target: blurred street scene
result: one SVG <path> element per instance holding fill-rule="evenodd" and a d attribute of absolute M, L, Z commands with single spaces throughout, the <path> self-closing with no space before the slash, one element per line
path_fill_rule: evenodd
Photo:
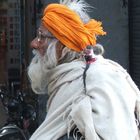
<path fill-rule="evenodd" d="M 47 95 L 35 95 L 31 89 L 29 79 L 28 81 L 27 72 L 28 66 L 32 57 L 32 51 L 30 47 L 30 43 L 36 35 L 36 31 L 40 23 L 43 8 L 48 4 L 54 2 L 59 2 L 56 0 L 0 0 L 0 89 L 3 99 L 3 94 L 6 99 L 5 107 L 0 99 L 0 128 L 4 126 L 9 118 L 9 114 L 7 113 L 6 109 L 11 112 L 16 114 L 16 116 L 21 116 L 25 110 L 17 109 L 14 111 L 9 109 L 14 108 L 21 105 L 18 104 L 22 104 L 21 108 L 30 109 L 28 113 L 32 112 L 32 119 L 33 125 L 30 129 L 30 133 L 31 135 L 34 131 L 41 123 L 44 119 L 46 114 L 46 109 Z M 92 12 L 89 13 L 91 17 L 102 21 L 106 32 L 107 32 L 107 37 L 99 38 L 99 42 L 104 46 L 105 50 L 105 57 L 112 59 L 116 61 L 122 65 L 130 74 L 137 85 L 140 88 L 140 28 L 140 1 L 132 0 L 110 0 L 106 1 L 98 0 L 86 0 L 91 6 L 95 7 Z M 22 129 L 24 128 L 23 124 L 25 123 L 22 115 Z M 22 113 L 17 115 L 17 111 Z M 26 124 L 28 119 L 26 118 Z M 26 106 L 26 104 L 30 106 Z"/>

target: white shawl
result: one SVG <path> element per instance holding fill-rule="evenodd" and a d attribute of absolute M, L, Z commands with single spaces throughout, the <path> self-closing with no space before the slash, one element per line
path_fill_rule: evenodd
<path fill-rule="evenodd" d="M 92 63 L 87 71 L 86 83 L 87 93 L 84 93 L 83 76 L 85 66 L 85 62 L 78 60 L 68 63 L 62 64 L 51 70 L 48 74 L 48 93 L 50 97 L 48 103 L 48 110 L 46 118 L 42 124 L 36 131 L 32 136 L 30 140 L 56 140 L 67 133 L 69 134 L 70 130 L 75 125 L 87 140 L 137 140 L 138 132 L 135 118 L 134 113 L 138 97 L 139 91 L 132 80 L 129 75 L 121 66 L 114 62 L 110 60 L 105 59 L 98 55 L 96 62 Z"/>

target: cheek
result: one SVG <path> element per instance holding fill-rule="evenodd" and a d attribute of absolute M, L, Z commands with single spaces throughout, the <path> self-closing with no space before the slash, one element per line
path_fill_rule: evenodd
<path fill-rule="evenodd" d="M 41 55 L 41 56 L 45 56 L 44 55 L 48 46 L 48 44 L 47 40 L 43 42 L 39 42 L 39 47 L 37 49 Z"/>

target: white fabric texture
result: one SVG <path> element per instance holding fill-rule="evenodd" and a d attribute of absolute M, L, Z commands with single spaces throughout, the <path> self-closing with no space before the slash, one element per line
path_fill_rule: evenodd
<path fill-rule="evenodd" d="M 138 131 L 134 114 L 136 103 L 139 99 L 139 91 L 127 72 L 118 64 L 110 60 L 105 59 L 101 56 L 97 56 L 97 60 L 93 63 L 92 63 L 87 71 L 86 83 L 87 93 L 84 93 L 83 74 L 85 67 L 85 62 L 78 60 L 68 63 L 62 64 L 48 72 L 48 93 L 50 97 L 48 103 L 48 110 L 46 118 L 42 124 L 35 132 L 29 140 L 56 140 L 67 133 L 69 134 L 71 128 L 75 125 L 83 135 L 86 140 L 138 140 Z"/>

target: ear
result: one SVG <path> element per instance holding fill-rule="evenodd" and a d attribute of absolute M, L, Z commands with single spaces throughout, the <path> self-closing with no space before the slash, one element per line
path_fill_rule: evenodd
<path fill-rule="evenodd" d="M 57 60 L 59 60 L 62 54 L 62 49 L 63 51 L 64 46 L 59 40 L 56 46 L 56 50 Z"/>

